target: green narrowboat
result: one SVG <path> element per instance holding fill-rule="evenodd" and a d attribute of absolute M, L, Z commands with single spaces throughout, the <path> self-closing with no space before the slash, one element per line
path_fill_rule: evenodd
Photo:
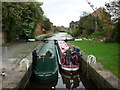
<path fill-rule="evenodd" d="M 42 79 L 43 83 L 45 81 L 46 82 L 56 79 L 54 78 L 58 78 L 58 69 L 57 56 L 55 48 L 55 44 L 54 41 L 45 41 L 44 45 L 43 46 L 39 52 L 38 51 L 37 65 L 35 66 L 35 70 L 33 70 L 34 73 L 36 78 L 41 81 Z M 52 55 L 50 56 L 46 55 L 46 53 L 49 49 Z"/>

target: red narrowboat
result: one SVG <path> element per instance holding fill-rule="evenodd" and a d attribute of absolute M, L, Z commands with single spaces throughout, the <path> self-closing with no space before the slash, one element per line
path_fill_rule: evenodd
<path fill-rule="evenodd" d="M 78 71 L 80 66 L 79 61 L 78 55 L 73 55 L 71 52 L 71 57 L 70 55 L 67 59 L 66 56 L 67 58 L 66 52 L 70 47 L 68 45 L 65 41 L 57 41 L 57 49 L 58 57 L 58 61 L 60 65 L 62 70 L 64 70 L 64 71 L 69 73 L 70 72 L 74 72 Z"/>

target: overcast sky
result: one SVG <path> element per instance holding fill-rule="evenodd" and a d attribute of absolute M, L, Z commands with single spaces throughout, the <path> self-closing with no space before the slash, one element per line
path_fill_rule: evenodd
<path fill-rule="evenodd" d="M 38 1 L 43 2 L 42 9 L 43 9 L 45 14 L 50 20 L 54 25 L 58 26 L 62 26 L 62 25 L 66 27 L 69 27 L 69 23 L 72 21 L 78 21 L 83 12 L 85 11 L 89 13 L 92 13 L 93 11 L 89 5 L 86 1 L 86 0 L 40 0 Z M 109 2 L 112 0 L 88 0 L 90 2 L 94 5 L 94 9 L 95 8 L 103 7 L 105 3 L 105 2 Z"/>

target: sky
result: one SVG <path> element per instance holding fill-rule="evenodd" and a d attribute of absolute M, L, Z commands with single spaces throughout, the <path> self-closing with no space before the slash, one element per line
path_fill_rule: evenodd
<path fill-rule="evenodd" d="M 69 23 L 72 21 L 77 21 L 81 18 L 79 17 L 83 15 L 82 14 L 85 10 L 88 13 L 92 13 L 93 11 L 92 9 L 86 1 L 86 0 L 37 0 L 44 3 L 43 4 L 42 6 L 41 6 L 45 14 L 50 20 L 53 24 L 54 25 L 58 26 L 62 26 L 69 27 Z M 94 5 L 94 9 L 96 8 L 103 7 L 105 4 L 106 1 L 107 3 L 111 1 L 112 0 L 87 0 L 87 1 L 91 2 L 92 5 Z"/>

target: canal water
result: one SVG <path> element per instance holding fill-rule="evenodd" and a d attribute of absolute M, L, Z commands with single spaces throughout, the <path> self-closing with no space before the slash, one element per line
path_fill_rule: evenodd
<path fill-rule="evenodd" d="M 37 80 L 34 76 L 35 75 L 32 75 L 26 88 L 26 90 L 28 90 L 34 88 L 39 88 L 39 89 L 43 88 L 41 89 L 45 88 L 43 89 L 47 88 L 47 90 L 56 90 L 63 89 L 61 90 L 67 89 L 78 90 L 83 89 L 81 90 L 86 90 L 92 88 L 96 89 L 97 90 L 96 86 L 93 82 L 86 78 L 81 71 L 80 69 L 77 73 L 72 73 L 70 74 L 63 71 L 62 71 L 60 67 L 59 66 L 58 74 L 58 78 L 55 79 L 57 80 L 51 81 L 53 82 L 47 84 L 43 84 Z M 51 37 L 47 39 L 51 40 L 55 39 L 54 40 L 56 39 L 58 40 L 69 39 L 73 39 L 71 38 L 73 37 L 68 34 L 64 32 L 60 32 L 60 33 L 55 34 Z"/>
<path fill-rule="evenodd" d="M 64 32 L 58 32 L 60 33 L 53 34 L 53 36 L 47 39 L 52 40 L 56 40 L 54 39 L 58 40 L 62 40 L 69 39 L 67 40 L 72 39 L 72 36 Z"/>

